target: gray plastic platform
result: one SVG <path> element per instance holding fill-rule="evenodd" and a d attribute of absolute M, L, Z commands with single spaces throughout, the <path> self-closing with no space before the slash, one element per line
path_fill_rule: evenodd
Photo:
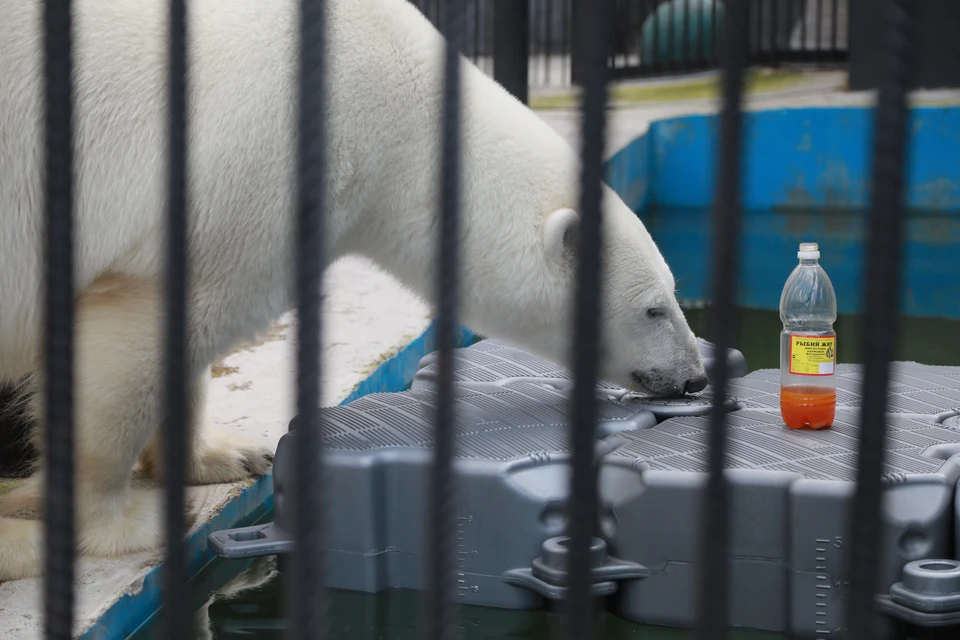
<path fill-rule="evenodd" d="M 554 364 L 497 340 L 484 340 L 466 349 L 457 350 L 454 383 L 488 382 L 494 384 L 508 384 L 518 381 L 533 381 L 569 391 L 573 384 L 571 375 Z M 710 386 L 699 394 L 678 398 L 656 398 L 639 396 L 615 385 L 601 381 L 598 385 L 598 393 L 612 400 L 627 401 L 633 406 L 641 407 L 653 414 L 660 420 L 681 415 L 707 415 L 713 402 Z M 422 357 L 411 388 L 415 390 L 434 388 L 437 372 L 436 353 Z M 728 354 L 728 371 L 731 378 L 739 378 L 747 374 L 747 364 L 741 352 L 731 349 Z M 701 355 L 709 374 L 714 362 L 714 346 L 703 339 L 697 339 Z M 729 409 L 737 408 L 735 402 L 730 399 L 727 404 Z"/>
<path fill-rule="evenodd" d="M 518 567 L 529 567 L 539 554 L 542 541 L 565 532 L 563 505 L 569 459 L 567 392 L 533 382 L 514 381 L 501 384 L 465 383 L 456 385 L 456 419 L 455 468 L 461 478 L 456 519 L 459 566 L 458 593 L 466 603 L 511 608 L 538 607 L 539 595 L 504 582 L 503 573 Z M 331 482 L 328 545 L 329 586 L 374 593 L 389 588 L 421 588 L 430 469 L 435 391 L 420 389 L 402 393 L 370 394 L 346 406 L 324 409 L 326 472 Z M 248 557 L 286 549 L 289 515 L 284 507 L 296 487 L 291 482 L 297 434 L 295 429 L 281 439 L 274 463 L 276 526 L 257 533 L 241 533 L 241 545 L 230 532 L 214 533 L 210 543 L 226 557 Z M 646 410 L 609 400 L 600 405 L 600 430 L 603 435 L 655 426 L 657 420 Z M 612 450 L 611 445 L 598 440 L 598 457 Z"/>
<path fill-rule="evenodd" d="M 781 632 L 800 638 L 843 637 L 842 608 L 846 586 L 847 516 L 853 495 L 857 450 L 860 366 L 841 365 L 838 370 L 838 412 L 833 428 L 816 432 L 787 430 L 779 416 L 779 377 L 777 371 L 758 371 L 731 382 L 727 473 L 731 484 L 733 576 L 731 622 L 737 626 Z M 457 352 L 456 431 L 458 597 L 461 603 L 518 609 L 535 608 L 563 595 L 565 558 L 565 496 L 568 488 L 570 376 L 548 362 L 489 339 Z M 619 594 L 608 602 L 612 612 L 637 622 L 686 627 L 694 625 L 701 487 L 705 481 L 709 388 L 700 397 L 656 402 L 605 384 L 599 385 L 600 533 L 594 547 L 594 590 L 597 595 Z M 324 408 L 326 474 L 330 482 L 327 544 L 330 587 L 372 593 L 391 588 L 422 589 L 432 423 L 434 408 L 435 355 L 424 357 L 410 392 L 368 395 L 344 407 Z M 897 362 L 892 369 L 886 461 L 881 606 L 894 617 L 927 626 L 960 622 L 960 417 L 960 369 Z M 210 546 L 223 557 L 246 557 L 287 552 L 296 431 L 282 437 L 274 465 L 276 524 L 213 533 Z M 743 355 L 731 354 L 731 369 L 741 365 Z"/>
<path fill-rule="evenodd" d="M 730 597 L 733 624 L 809 638 L 833 635 L 841 629 L 843 595 L 847 581 L 844 555 L 849 535 L 847 518 L 856 485 L 857 410 L 839 409 L 832 429 L 819 431 L 787 431 L 774 411 L 741 410 L 729 416 L 728 462 L 731 502 L 732 583 Z M 690 626 L 694 621 L 702 488 L 706 472 L 708 417 L 671 418 L 648 433 L 619 433 L 624 443 L 603 460 L 600 491 L 618 517 L 616 530 L 606 532 L 612 552 L 650 568 L 652 575 L 644 580 L 624 583 L 615 613 L 631 620 L 673 626 Z M 954 496 L 960 473 L 960 456 L 944 459 L 951 452 L 960 454 L 960 434 L 919 416 L 889 415 L 886 455 L 882 583 L 886 590 L 899 579 L 902 566 L 912 560 L 956 557 L 952 536 L 955 514 Z"/>

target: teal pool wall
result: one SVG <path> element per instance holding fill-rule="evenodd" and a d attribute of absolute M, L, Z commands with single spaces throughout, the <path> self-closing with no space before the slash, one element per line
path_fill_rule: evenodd
<path fill-rule="evenodd" d="M 836 287 L 841 313 L 857 312 L 860 302 L 863 227 L 868 204 L 873 109 L 863 108 L 805 108 L 746 113 L 744 127 L 744 236 L 742 242 L 740 302 L 743 306 L 775 310 L 785 279 L 796 263 L 796 244 L 810 240 L 820 242 L 824 266 Z M 606 162 L 606 181 L 645 222 L 677 278 L 680 298 L 688 302 L 706 300 L 710 262 L 710 221 L 717 152 L 717 121 L 715 116 L 687 116 L 654 122 L 646 134 L 632 141 Z M 909 152 L 911 162 L 906 185 L 908 214 L 904 310 L 911 315 L 960 318 L 960 290 L 953 276 L 955 258 L 960 247 L 960 107 L 925 107 L 912 110 Z M 195 575 L 215 557 L 206 544 L 211 531 L 239 526 L 261 517 L 273 507 L 272 477 L 265 475 L 226 505 L 214 520 L 188 539 L 190 574 Z M 85 640 L 113 640 L 127 637 L 153 617 L 160 606 L 160 568 L 151 571 L 139 593 L 122 596 L 81 638 Z M 437 347 L 433 325 L 393 357 L 385 361 L 340 404 L 345 404 L 369 393 L 401 391 L 410 387 L 419 360 Z M 464 327 L 458 332 L 458 346 L 469 346 L 479 337 Z"/>
<path fill-rule="evenodd" d="M 761 309 L 777 309 L 782 286 L 796 262 L 797 245 L 804 240 L 820 243 L 823 265 L 836 288 L 840 313 L 858 313 L 862 307 L 864 233 L 869 211 L 874 109 L 861 107 L 824 107 L 771 110 L 744 114 L 743 220 L 739 299 L 740 306 Z M 718 128 L 716 116 L 695 115 L 653 122 L 647 133 L 620 150 L 607 164 L 607 182 L 643 220 L 677 278 L 678 296 L 687 304 L 708 301 L 711 260 L 711 212 L 715 187 Z M 908 211 L 905 230 L 903 308 L 906 315 L 960 319 L 960 282 L 955 265 L 960 245 L 960 107 L 919 107 L 912 109 L 909 124 L 908 165 L 905 180 L 905 203 Z"/>

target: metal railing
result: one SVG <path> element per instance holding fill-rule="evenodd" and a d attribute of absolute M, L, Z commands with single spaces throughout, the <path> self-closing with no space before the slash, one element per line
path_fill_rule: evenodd
<path fill-rule="evenodd" d="M 611 33 L 610 63 L 615 78 L 621 79 L 717 69 L 720 64 L 719 54 L 723 36 L 723 12 L 736 9 L 728 0 L 656 0 L 640 1 L 622 0 L 615 3 L 616 21 Z M 745 30 L 742 36 L 747 45 L 747 64 L 776 67 L 786 64 L 799 64 L 820 66 L 846 63 L 849 0 L 747 0 L 746 5 Z"/>
<path fill-rule="evenodd" d="M 608 14 L 605 42 L 607 59 L 613 80 L 618 80 L 719 69 L 719 41 L 722 36 L 722 18 L 728 0 L 612 0 L 606 3 Z M 495 73 L 494 57 L 505 47 L 523 46 L 530 86 L 537 89 L 566 87 L 572 83 L 580 84 L 576 44 L 584 39 L 576 33 L 584 22 L 575 15 L 578 6 L 576 0 L 466 0 L 464 53 L 487 73 Z M 841 65 L 847 61 L 849 13 L 849 0 L 747 0 L 748 10 L 745 38 L 748 43 L 747 64 L 775 67 L 786 64 Z M 435 25 L 439 24 L 443 0 L 411 0 Z M 522 19 L 524 35 L 521 43 L 514 28 L 498 29 L 499 15 L 509 11 L 512 20 Z"/>
<path fill-rule="evenodd" d="M 45 62 L 46 380 L 45 628 L 47 638 L 70 638 L 74 614 L 74 420 L 73 149 L 72 13 L 70 0 L 45 0 Z M 867 322 L 863 348 L 866 368 L 856 497 L 853 516 L 852 575 L 848 623 L 853 639 L 875 638 L 874 586 L 877 564 L 887 368 L 896 338 L 907 105 L 906 90 L 911 58 L 914 1 L 883 0 L 888 42 L 878 108 L 866 272 Z M 296 283 L 299 330 L 297 346 L 297 405 L 302 433 L 298 444 L 294 558 L 290 572 L 294 638 L 322 638 L 326 633 L 323 572 L 324 493 L 319 392 L 321 352 L 321 295 L 326 199 L 327 137 L 325 122 L 325 1 L 302 0 L 300 41 L 299 187 L 296 216 L 298 233 Z M 596 468 L 593 449 L 599 336 L 601 187 L 608 67 L 605 52 L 608 14 L 583 3 L 584 78 L 580 200 L 582 227 L 574 332 L 573 471 L 570 489 L 571 553 L 568 638 L 579 640 L 592 636 L 589 551 L 597 505 Z M 186 47 L 188 28 L 185 0 L 170 0 L 169 128 L 164 421 L 167 549 L 163 595 L 164 638 L 187 638 L 188 600 L 183 511 L 187 419 L 185 292 L 188 278 L 185 223 L 190 214 L 187 166 L 189 136 Z M 445 53 L 441 200 L 438 204 L 440 259 L 438 326 L 440 376 L 430 520 L 434 554 L 430 559 L 426 637 L 441 639 L 453 638 L 451 495 L 456 482 L 452 468 L 453 352 L 457 316 L 460 162 L 458 51 L 466 41 L 465 17 L 471 5 L 464 0 L 446 1 L 442 28 L 450 44 Z M 748 61 L 749 13 L 746 0 L 728 0 L 723 22 L 721 139 L 715 216 L 713 341 L 721 351 L 731 345 L 736 326 L 735 303 L 740 205 L 743 70 Z M 723 471 L 726 415 L 721 404 L 728 381 L 727 359 L 719 356 L 712 376 L 714 387 L 705 526 L 702 545 L 699 638 L 720 638 L 726 628 L 729 548 L 728 497 Z"/>

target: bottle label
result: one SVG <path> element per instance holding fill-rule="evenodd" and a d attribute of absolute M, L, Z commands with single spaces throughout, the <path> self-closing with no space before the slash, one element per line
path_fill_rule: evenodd
<path fill-rule="evenodd" d="M 797 375 L 821 376 L 833 375 L 835 367 L 836 341 L 836 336 L 821 336 L 797 334 L 790 334 L 790 358 L 789 373 Z"/>

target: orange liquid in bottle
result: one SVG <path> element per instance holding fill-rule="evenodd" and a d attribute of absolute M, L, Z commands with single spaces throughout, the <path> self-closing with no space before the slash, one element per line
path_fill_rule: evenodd
<path fill-rule="evenodd" d="M 835 415 L 836 403 L 836 390 L 832 388 L 813 385 L 789 385 L 781 388 L 780 402 L 782 419 L 790 429 L 820 429 L 832 426 Z"/>

